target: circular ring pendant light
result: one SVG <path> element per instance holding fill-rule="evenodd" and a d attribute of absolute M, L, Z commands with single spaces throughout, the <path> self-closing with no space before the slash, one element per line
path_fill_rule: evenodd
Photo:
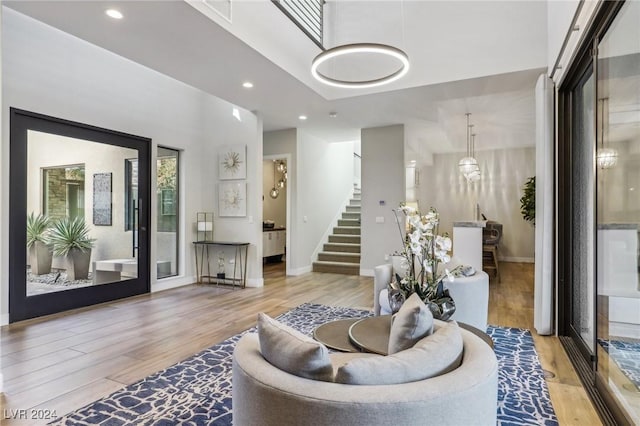
<path fill-rule="evenodd" d="M 321 82 L 328 85 L 341 88 L 369 88 L 388 84 L 401 78 L 406 75 L 410 68 L 408 56 L 402 50 L 388 45 L 372 43 L 356 43 L 354 44 L 340 45 L 324 51 L 315 57 L 312 62 L 311 72 L 314 77 Z M 344 80 L 332 78 L 325 75 L 318 71 L 319 66 L 330 59 L 342 56 L 360 53 L 372 53 L 385 55 L 397 59 L 402 66 L 396 71 L 380 78 L 369 80 Z"/>

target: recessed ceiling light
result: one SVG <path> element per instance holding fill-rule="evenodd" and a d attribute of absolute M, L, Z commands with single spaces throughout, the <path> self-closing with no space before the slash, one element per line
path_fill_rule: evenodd
<path fill-rule="evenodd" d="M 254 84 L 248 81 L 247 81 L 242 84 L 242 86 L 245 88 L 253 88 Z"/>
<path fill-rule="evenodd" d="M 108 16 L 114 19 L 121 19 L 123 18 L 123 14 L 119 11 L 115 9 L 109 9 L 104 12 L 108 15 Z"/>
<path fill-rule="evenodd" d="M 300 115 L 298 118 L 301 120 L 307 120 L 307 116 L 305 115 Z"/>
<path fill-rule="evenodd" d="M 329 117 L 334 118 L 338 117 L 337 116 L 337 113 L 335 112 L 330 112 L 329 115 Z"/>

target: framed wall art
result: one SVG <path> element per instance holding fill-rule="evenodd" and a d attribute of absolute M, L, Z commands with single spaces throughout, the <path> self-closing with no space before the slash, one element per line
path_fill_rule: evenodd
<path fill-rule="evenodd" d="M 220 147 L 218 154 L 219 180 L 229 180 L 246 179 L 246 145 L 226 145 Z"/>
<path fill-rule="evenodd" d="M 93 224 L 100 226 L 112 226 L 112 173 L 97 173 L 93 175 Z"/>
<path fill-rule="evenodd" d="M 246 217 L 246 182 L 222 182 L 218 184 L 218 195 L 219 217 Z"/>

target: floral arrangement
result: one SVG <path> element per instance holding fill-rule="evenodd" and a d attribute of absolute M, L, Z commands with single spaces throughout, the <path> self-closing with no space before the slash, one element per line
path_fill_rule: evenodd
<path fill-rule="evenodd" d="M 452 242 L 447 234 L 438 235 L 439 215 L 436 209 L 431 208 L 427 214 L 422 216 L 417 209 L 401 203 L 398 210 L 403 213 L 405 221 L 400 220 L 397 210 L 393 210 L 397 220 L 403 244 L 403 251 L 397 255 L 403 257 L 402 266 L 406 271 L 403 277 L 396 273 L 395 281 L 390 282 L 389 297 L 391 308 L 395 312 L 410 295 L 415 292 L 427 305 L 436 319 L 447 320 L 455 311 L 455 304 L 444 284 L 444 280 L 453 281 L 455 277 L 461 273 L 462 265 L 450 271 L 445 268 L 439 272 L 439 265 L 449 263 L 451 259 L 449 253 L 452 247 Z M 399 224 L 404 222 L 407 227 L 404 234 Z"/>

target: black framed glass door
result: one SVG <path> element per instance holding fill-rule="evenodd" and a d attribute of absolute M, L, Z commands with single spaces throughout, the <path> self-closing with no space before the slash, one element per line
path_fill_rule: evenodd
<path fill-rule="evenodd" d="M 149 250 L 150 150 L 151 143 L 148 139 L 12 108 L 10 114 L 10 270 L 9 301 L 11 322 L 149 292 Z M 127 162 L 134 158 L 137 165 L 136 177 L 137 189 L 135 201 L 126 194 Z"/>
<path fill-rule="evenodd" d="M 596 15 L 558 93 L 558 259 L 558 328 L 561 341 L 604 424 L 640 424 L 640 284 L 640 237 L 640 203 L 635 191 L 640 187 L 640 113 L 640 2 L 603 2 Z"/>

